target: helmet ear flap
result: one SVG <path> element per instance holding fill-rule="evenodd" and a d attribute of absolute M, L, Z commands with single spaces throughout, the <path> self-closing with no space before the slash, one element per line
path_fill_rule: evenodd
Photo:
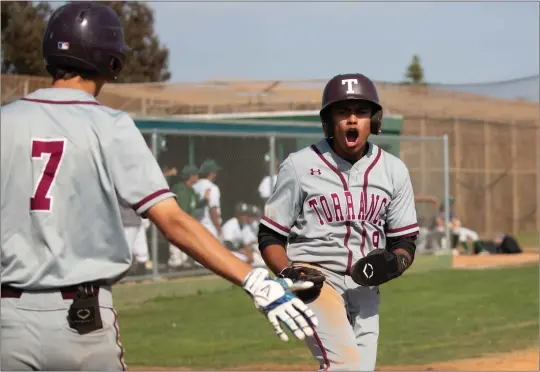
<path fill-rule="evenodd" d="M 371 134 L 377 135 L 381 134 L 382 130 L 382 110 L 377 110 L 371 118 L 370 130 Z"/>
<path fill-rule="evenodd" d="M 333 126 L 331 122 L 331 119 L 328 114 L 328 111 L 329 110 L 325 109 L 320 112 L 320 117 L 325 138 L 329 138 L 333 137 Z"/>

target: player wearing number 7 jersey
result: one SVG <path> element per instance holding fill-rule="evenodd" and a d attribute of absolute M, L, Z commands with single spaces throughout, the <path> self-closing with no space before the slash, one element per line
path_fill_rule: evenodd
<path fill-rule="evenodd" d="M 255 269 L 238 259 L 224 247 L 200 224 L 179 208 L 157 163 L 131 118 L 125 113 L 102 106 L 95 98 L 106 81 L 116 79 L 122 68 L 127 50 L 120 20 L 114 10 L 97 2 L 71 2 L 58 8 L 50 18 L 43 40 L 43 51 L 48 71 L 53 77 L 52 88 L 39 90 L 1 109 L 1 341 L 1 370 L 125 370 L 111 288 L 129 269 L 132 261 L 130 249 L 124 235 L 120 210 L 120 204 L 151 220 L 170 242 L 219 275 L 244 288 L 271 323 L 282 340 L 288 340 L 279 323 L 284 322 L 299 339 L 313 334 L 312 327 L 318 323 L 311 310 L 293 294 L 292 290 L 310 288 L 313 284 L 270 278 L 267 270 Z"/>
<path fill-rule="evenodd" d="M 367 140 L 370 134 L 379 134 L 381 130 L 382 110 L 374 84 L 362 74 L 337 75 L 329 81 L 324 90 L 320 115 L 326 139 L 292 154 L 280 165 L 276 186 L 266 205 L 259 231 L 259 248 L 268 267 L 281 277 L 292 278 L 305 278 L 317 283 L 315 287 L 298 295 L 315 310 L 320 323 L 316 333 L 305 340 L 323 370 L 371 371 L 375 369 L 379 329 L 379 285 L 399 276 L 414 262 L 415 240 L 419 230 L 416 216 L 413 191 L 407 168 L 402 161 Z"/>

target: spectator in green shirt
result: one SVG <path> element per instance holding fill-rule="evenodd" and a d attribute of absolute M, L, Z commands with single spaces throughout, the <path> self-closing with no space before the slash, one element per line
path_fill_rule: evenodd
<path fill-rule="evenodd" d="M 205 198 L 201 200 L 198 195 L 194 190 L 192 186 L 199 180 L 199 169 L 193 165 L 186 165 L 180 173 L 180 177 L 181 181 L 177 183 L 172 187 L 172 191 L 177 195 L 177 202 L 180 208 L 187 213 L 193 216 L 196 209 L 204 207 L 208 200 L 209 194 L 205 195 Z M 169 245 L 169 254 L 168 266 L 172 269 L 177 269 L 193 267 L 194 263 L 188 255 L 184 253 L 173 245 Z"/>
<path fill-rule="evenodd" d="M 177 195 L 177 201 L 181 209 L 193 217 L 195 209 L 204 207 L 207 202 L 208 195 L 205 195 L 205 198 L 201 200 L 196 192 L 194 191 L 193 186 L 199 179 L 199 169 L 193 165 L 186 165 L 182 170 L 180 174 L 181 178 L 181 182 L 177 183 L 172 187 L 172 191 Z"/>

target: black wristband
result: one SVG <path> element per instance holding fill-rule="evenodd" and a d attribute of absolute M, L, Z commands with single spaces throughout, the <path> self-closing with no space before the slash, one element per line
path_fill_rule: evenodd
<path fill-rule="evenodd" d="M 262 224 L 259 224 L 258 239 L 259 251 L 262 253 L 265 248 L 271 245 L 280 245 L 285 248 L 287 242 L 287 238 L 283 236 L 271 229 Z"/>

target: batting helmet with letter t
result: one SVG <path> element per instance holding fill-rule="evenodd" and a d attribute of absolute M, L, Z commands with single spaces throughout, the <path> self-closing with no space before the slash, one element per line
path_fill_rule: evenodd
<path fill-rule="evenodd" d="M 57 69 L 69 71 L 80 71 L 97 74 L 108 80 L 116 80 L 123 67 L 126 53 L 130 48 L 125 44 L 123 28 L 119 17 L 111 7 L 95 2 L 70 2 L 58 8 L 52 15 L 45 30 L 42 42 L 42 49 L 47 71 L 54 76 Z"/>
<path fill-rule="evenodd" d="M 365 101 L 372 108 L 371 127 L 371 134 L 381 134 L 383 110 L 379 102 L 377 90 L 373 82 L 367 77 L 361 74 L 356 73 L 354 74 L 343 74 L 333 77 L 325 86 L 322 97 L 322 108 L 320 111 L 320 116 L 324 132 L 326 137 L 332 137 L 333 125 L 329 116 L 329 111 L 331 106 L 336 103 L 349 100 Z"/>

